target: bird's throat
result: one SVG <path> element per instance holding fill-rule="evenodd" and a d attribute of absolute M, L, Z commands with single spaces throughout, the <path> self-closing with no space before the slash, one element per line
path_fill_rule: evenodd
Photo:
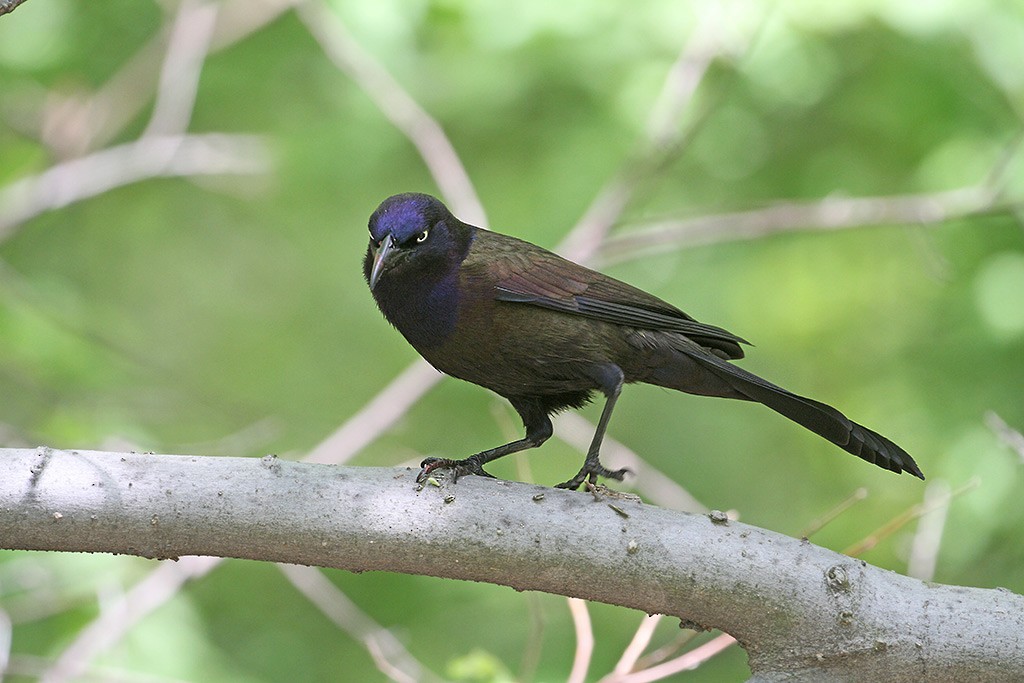
<path fill-rule="evenodd" d="M 403 281 L 389 282 L 387 277 L 382 278 L 374 290 L 374 296 L 383 314 L 406 338 L 416 349 L 431 348 L 442 344 L 453 331 L 458 319 L 459 298 L 458 289 L 458 271 L 452 268 L 443 277 L 415 277 L 415 286 L 410 287 Z"/>

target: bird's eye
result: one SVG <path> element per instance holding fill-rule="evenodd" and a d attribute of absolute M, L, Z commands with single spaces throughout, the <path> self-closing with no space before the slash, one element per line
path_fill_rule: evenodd
<path fill-rule="evenodd" d="M 417 235 L 415 239 L 416 243 L 422 243 L 427 239 L 428 235 L 428 231 L 424 229 L 424 231 Z"/>

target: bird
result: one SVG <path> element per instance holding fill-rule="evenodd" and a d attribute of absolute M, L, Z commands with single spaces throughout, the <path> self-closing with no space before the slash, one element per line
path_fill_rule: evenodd
<path fill-rule="evenodd" d="M 581 470 L 557 487 L 576 490 L 585 482 L 592 488 L 600 477 L 622 481 L 628 469 L 609 470 L 600 462 L 600 449 L 614 408 L 625 383 L 646 383 L 697 395 L 759 402 L 852 454 L 885 469 L 925 477 L 911 456 L 893 441 L 853 421 L 829 405 L 792 393 L 732 363 L 744 357 L 746 340 L 722 328 L 702 323 L 652 294 L 574 262 L 527 241 L 465 223 L 454 216 L 439 199 L 424 193 L 402 193 L 386 198 L 368 219 L 369 243 L 363 262 L 363 274 L 380 312 L 427 362 L 443 373 L 486 388 L 507 399 L 523 420 L 525 437 L 460 459 L 429 457 L 423 460 L 417 480 L 422 483 L 436 470 L 449 470 L 454 480 L 468 474 L 492 477 L 483 467 L 502 456 L 541 446 L 554 433 L 550 416 L 562 410 L 581 408 L 597 393 L 604 394 L 605 403 Z"/>

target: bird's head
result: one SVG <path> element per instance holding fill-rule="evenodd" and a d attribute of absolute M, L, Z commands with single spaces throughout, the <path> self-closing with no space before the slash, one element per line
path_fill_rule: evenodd
<path fill-rule="evenodd" d="M 425 194 L 407 193 L 392 196 L 382 202 L 370 217 L 368 226 L 370 234 L 369 248 L 364 261 L 364 275 L 372 291 L 381 279 L 405 271 L 411 274 L 431 266 L 445 268 L 455 254 L 464 251 L 462 225 L 437 198 Z"/>

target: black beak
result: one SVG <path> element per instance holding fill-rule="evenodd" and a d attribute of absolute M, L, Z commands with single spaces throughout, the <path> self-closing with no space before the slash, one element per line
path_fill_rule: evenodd
<path fill-rule="evenodd" d="M 383 270 L 389 255 L 394 251 L 395 243 L 391 235 L 387 234 L 382 240 L 379 246 L 374 249 L 374 259 L 369 281 L 369 288 L 373 290 Z"/>

